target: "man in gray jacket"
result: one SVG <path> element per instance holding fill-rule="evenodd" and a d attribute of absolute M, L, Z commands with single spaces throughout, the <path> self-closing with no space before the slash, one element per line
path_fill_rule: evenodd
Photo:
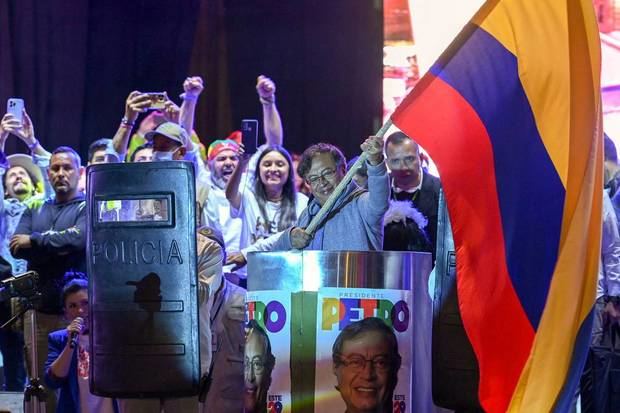
<path fill-rule="evenodd" d="M 298 168 L 298 174 L 311 186 L 312 198 L 308 205 L 299 218 L 296 226 L 282 233 L 274 245 L 273 250 L 305 249 L 314 250 L 381 250 L 383 241 L 383 215 L 388 210 L 390 191 L 389 180 L 384 160 L 382 139 L 372 135 L 360 146 L 367 155 L 368 190 L 359 189 L 352 184 L 340 195 L 323 222 L 312 235 L 304 230 L 321 208 L 346 174 L 346 161 L 341 151 L 333 145 L 324 143 L 315 144 L 303 152 Z"/>

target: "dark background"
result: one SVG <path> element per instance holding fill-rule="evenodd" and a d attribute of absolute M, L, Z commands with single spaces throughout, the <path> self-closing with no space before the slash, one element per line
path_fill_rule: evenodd
<path fill-rule="evenodd" d="M 84 155 L 90 142 L 101 137 L 112 137 L 124 112 L 124 101 L 130 90 L 165 91 L 178 103 L 183 81 L 188 75 L 201 75 L 207 84 L 198 105 L 195 127 L 203 143 L 224 137 L 238 127 L 242 118 L 263 118 L 255 89 L 256 78 L 260 73 L 270 77 L 277 83 L 277 102 L 283 121 L 286 147 L 297 153 L 318 140 L 338 144 L 348 156 L 358 155 L 361 141 L 380 127 L 383 35 L 382 1 L 377 0 L 107 0 L 0 0 L 0 110 L 4 111 L 8 97 L 22 97 L 33 120 L 37 137 L 49 151 L 59 145 L 70 145 Z M 12 137 L 7 144 L 7 152 L 26 151 L 27 147 Z"/>

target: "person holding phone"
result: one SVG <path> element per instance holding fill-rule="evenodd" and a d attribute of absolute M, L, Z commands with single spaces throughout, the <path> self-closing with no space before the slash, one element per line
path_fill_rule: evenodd
<path fill-rule="evenodd" d="M 17 259 L 12 256 L 9 249 L 9 243 L 23 213 L 30 203 L 42 200 L 53 192 L 45 177 L 50 155 L 39 143 L 35 136 L 33 123 L 23 107 L 23 99 L 18 105 L 12 97 L 7 104 L 7 109 L 13 111 L 5 113 L 0 122 L 0 192 L 4 195 L 0 205 L 0 257 L 9 264 L 9 275 L 15 275 L 27 271 L 27 262 L 22 259 Z M 23 333 L 6 328 L 0 331 L 0 349 L 4 362 L 4 390 L 11 391 L 23 391 L 26 375 L 23 353 L 24 340 Z M 22 154 L 5 155 L 5 144 L 10 134 L 17 136 L 34 151 L 33 156 Z M 9 303 L 0 303 L 0 322 L 10 319 L 11 311 Z"/>
<path fill-rule="evenodd" d="M 128 96 L 125 102 L 125 110 L 119 126 L 112 140 L 113 157 L 112 161 L 124 161 L 126 156 L 132 130 L 139 115 L 153 108 L 153 93 L 146 93 L 138 91 L 132 91 Z M 180 108 L 170 100 L 166 100 L 163 104 L 164 108 L 160 111 L 152 112 L 158 115 L 158 121 L 152 123 L 152 129 L 144 132 L 145 134 L 153 130 L 160 125 L 166 122 L 179 123 Z M 151 118 L 155 116 L 150 116 L 146 118 Z"/>
<path fill-rule="evenodd" d="M 197 135 L 193 134 L 194 113 L 197 99 L 204 88 L 202 78 L 195 76 L 186 78 L 183 84 L 184 93 L 180 96 L 184 98 L 180 108 L 170 100 L 165 93 L 146 93 L 134 91 L 129 94 L 125 103 L 125 112 L 118 129 L 112 140 L 112 147 L 110 153 L 110 161 L 124 161 L 127 153 L 128 145 L 130 146 L 130 160 L 140 162 L 175 158 L 170 151 L 174 145 L 174 140 L 164 145 L 157 144 L 151 140 L 154 131 L 165 123 L 177 124 L 186 131 L 188 137 L 183 144 L 183 159 L 192 162 L 195 168 L 197 197 L 197 216 L 202 219 L 202 211 L 208 195 L 208 173 L 201 155 L 201 148 Z M 137 133 L 132 138 L 131 133 L 140 114 L 162 106 L 162 98 L 168 99 L 163 102 L 163 109 L 153 111 L 144 118 Z"/>
<path fill-rule="evenodd" d="M 42 157 L 50 158 L 51 154 L 42 146 L 36 137 L 32 120 L 24 108 L 22 111 L 21 117 L 16 116 L 16 114 L 8 112 L 5 114 L 0 122 L 0 137 L 2 137 L 2 145 L 1 149 L 4 153 L 4 144 L 9 134 L 12 134 L 20 138 L 28 147 L 32 154 Z"/>

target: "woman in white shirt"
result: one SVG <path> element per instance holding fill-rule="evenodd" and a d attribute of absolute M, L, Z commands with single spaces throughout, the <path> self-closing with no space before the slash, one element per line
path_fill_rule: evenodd
<path fill-rule="evenodd" d="M 253 178 L 248 179 L 248 182 L 240 185 L 243 171 L 248 160 L 241 161 L 230 179 L 226 189 L 226 196 L 231 205 L 231 217 L 241 217 L 243 221 L 240 244 L 240 249 L 246 248 L 257 241 L 290 227 L 296 222 L 297 218 L 306 207 L 309 198 L 295 190 L 293 163 L 289 151 L 278 145 L 273 145 L 264 149 L 258 158 L 256 171 Z"/>

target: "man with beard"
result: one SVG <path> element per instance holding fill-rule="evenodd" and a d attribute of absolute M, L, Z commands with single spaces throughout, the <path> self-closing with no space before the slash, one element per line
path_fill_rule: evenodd
<path fill-rule="evenodd" d="M 333 372 L 337 380 L 336 388 L 339 392 L 346 406 L 346 413 L 386 413 L 392 411 L 392 396 L 398 381 L 398 373 L 401 363 L 401 357 L 398 350 L 398 343 L 392 328 L 388 327 L 380 318 L 371 317 L 350 324 L 342 330 L 336 339 L 332 347 Z"/>
<path fill-rule="evenodd" d="M 22 214 L 28 205 L 36 200 L 40 200 L 52 195 L 53 191 L 48 182 L 44 178 L 49 162 L 51 154 L 44 149 L 35 137 L 33 124 L 29 116 L 24 110 L 22 123 L 11 114 L 6 114 L 0 123 L 0 175 L 2 175 L 2 191 L 4 195 L 4 201 L 0 206 L 0 235 L 3 239 L 0 255 L 12 264 L 14 274 L 18 274 L 26 271 L 26 261 L 13 258 L 9 250 L 9 241 L 15 230 Z M 32 156 L 24 154 L 16 154 L 5 156 L 4 147 L 10 133 L 18 137 L 32 150 Z"/>
<path fill-rule="evenodd" d="M 226 186 L 239 161 L 239 156 L 240 146 L 236 141 L 229 139 L 223 140 L 216 140 L 209 145 L 207 155 L 208 166 L 210 174 L 208 183 L 209 187 L 207 200 L 203 213 L 202 223 L 203 222 L 210 227 L 217 228 L 222 232 L 227 250 L 232 251 L 239 251 L 242 223 L 240 218 L 232 218 L 230 214 L 230 204 L 226 198 L 225 191 Z M 223 271 L 229 272 L 232 267 L 226 266 Z"/>
<path fill-rule="evenodd" d="M 434 262 L 436 250 L 438 208 L 440 185 L 439 179 L 424 171 L 421 166 L 418 144 L 402 132 L 395 132 L 387 137 L 385 145 L 386 160 L 392 181 L 391 201 L 391 209 L 386 213 L 384 246 L 384 250 L 417 251 L 425 251 L 432 252 Z M 395 205 L 405 203 L 410 212 L 403 213 L 404 219 L 399 222 L 391 218 L 391 210 L 396 210 Z"/>
<path fill-rule="evenodd" d="M 21 274 L 27 270 L 27 264 L 25 260 L 12 258 L 9 248 L 9 241 L 28 203 L 44 197 L 43 188 L 51 192 L 46 181 L 44 186 L 43 172 L 49 163 L 49 153 L 39 143 L 34 134 L 34 128 L 31 120 L 24 109 L 22 122 L 10 114 L 5 114 L 0 122 L 0 185 L 0 191 L 4 194 L 4 198 L 0 205 L 0 259 L 6 262 L 10 267 L 9 275 Z M 23 334 L 7 328 L 0 330 L 0 350 L 2 354 L 4 363 L 5 390 L 12 391 L 23 391 L 26 375 L 23 356 Z M 4 151 L 5 143 L 10 133 L 18 137 L 33 150 L 32 156 L 24 154 L 14 154 L 6 157 Z M 0 324 L 8 320 L 11 314 L 10 303 L 0 303 Z M 33 161 L 35 157 L 37 166 Z"/>
<path fill-rule="evenodd" d="M 55 195 L 47 200 L 36 200 L 25 210 L 10 242 L 10 250 L 14 257 L 28 260 L 28 269 L 39 273 L 39 289 L 42 295 L 37 313 L 36 335 L 38 364 L 37 373 L 39 379 L 43 377 L 45 362 L 47 358 L 47 337 L 50 332 L 64 328 L 65 324 L 62 315 L 61 293 L 64 274 L 71 271 L 85 272 L 86 214 L 84 195 L 78 191 L 78 183 L 82 167 L 79 155 L 70 147 L 62 146 L 53 151 L 47 174 Z M 54 393 L 48 392 L 47 411 L 54 411 L 55 401 Z M 29 319 L 27 316 L 24 328 L 27 343 L 31 342 L 28 337 L 30 329 Z"/>

